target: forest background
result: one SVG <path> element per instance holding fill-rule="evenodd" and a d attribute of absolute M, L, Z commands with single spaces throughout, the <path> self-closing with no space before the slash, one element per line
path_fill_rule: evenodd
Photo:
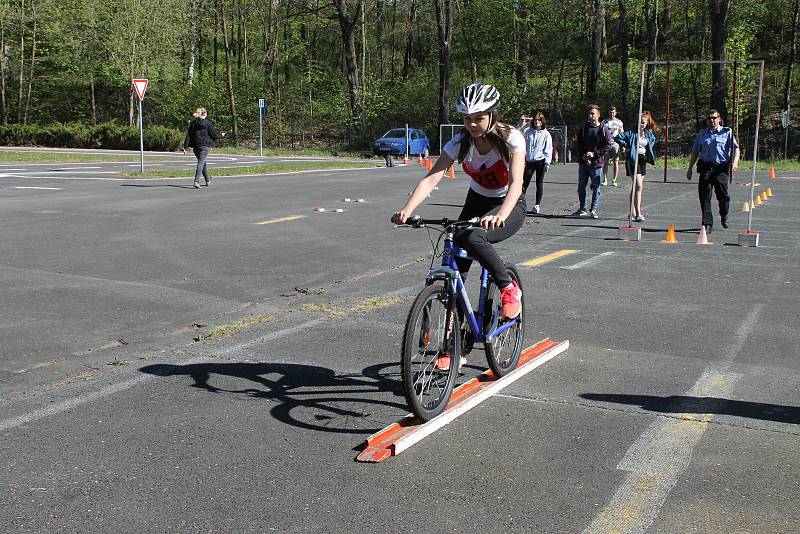
<path fill-rule="evenodd" d="M 205 106 L 218 128 L 227 131 L 232 144 L 258 144 L 259 98 L 266 99 L 265 143 L 269 146 L 360 150 L 388 129 L 406 124 L 426 130 L 437 153 L 439 124 L 460 121 L 453 104 L 459 88 L 472 81 L 490 82 L 500 89 L 504 117 L 514 123 L 520 114 L 542 109 L 551 125 L 577 126 L 585 117 L 585 104 L 615 105 L 629 126 L 638 108 L 642 60 L 766 60 L 759 159 L 800 155 L 794 127 L 781 128 L 781 113 L 792 104 L 799 0 L 382 0 L 0 0 L 0 144 L 109 145 L 108 138 L 118 135 L 136 138 L 136 101 L 130 79 L 147 77 L 150 82 L 144 105 L 144 120 L 153 148 L 175 148 L 195 106 Z M 669 75 L 671 153 L 685 153 L 708 107 L 716 107 L 738 132 L 745 149 L 753 145 L 759 66 L 690 66 L 673 65 Z M 667 117 L 666 67 L 646 70 L 644 105 L 662 125 Z"/>

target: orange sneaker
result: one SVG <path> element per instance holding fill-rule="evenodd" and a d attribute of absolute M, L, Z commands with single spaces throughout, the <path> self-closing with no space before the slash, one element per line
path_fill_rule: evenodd
<path fill-rule="evenodd" d="M 448 371 L 450 368 L 452 358 L 448 352 L 439 356 L 436 361 L 435 364 L 436 369 L 440 371 Z M 467 362 L 466 357 L 461 356 L 459 360 L 459 371 Z"/>
<path fill-rule="evenodd" d="M 501 315 L 505 318 L 512 319 L 518 316 L 521 311 L 521 300 L 522 292 L 516 282 L 512 280 L 512 283 L 505 287 L 500 289 L 501 301 Z"/>

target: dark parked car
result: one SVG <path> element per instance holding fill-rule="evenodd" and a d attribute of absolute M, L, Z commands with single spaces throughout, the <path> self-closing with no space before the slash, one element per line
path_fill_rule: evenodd
<path fill-rule="evenodd" d="M 373 142 L 373 152 L 377 155 L 383 156 L 388 154 L 393 155 L 403 155 L 406 151 L 405 134 L 406 130 L 402 128 L 388 130 L 384 135 Z M 430 150 L 430 143 L 428 138 L 422 130 L 418 129 L 408 128 L 409 142 L 409 154 L 414 155 L 420 154 L 424 157 L 428 157 Z"/>

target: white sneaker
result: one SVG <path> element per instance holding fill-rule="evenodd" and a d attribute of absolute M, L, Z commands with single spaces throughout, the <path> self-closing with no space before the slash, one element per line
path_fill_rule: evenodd
<path fill-rule="evenodd" d="M 536 205 L 532 207 L 528 212 L 530 214 L 536 215 L 540 213 L 540 209 L 539 205 Z"/>
<path fill-rule="evenodd" d="M 593 219 L 598 219 L 598 215 L 596 211 L 597 210 L 592 210 L 589 212 L 589 216 Z"/>

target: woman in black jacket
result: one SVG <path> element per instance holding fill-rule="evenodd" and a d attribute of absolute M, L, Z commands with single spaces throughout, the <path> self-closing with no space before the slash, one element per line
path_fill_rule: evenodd
<path fill-rule="evenodd" d="M 211 178 L 207 171 L 206 161 L 211 147 L 215 145 L 215 141 L 223 137 L 225 133 L 219 134 L 211 122 L 207 118 L 207 113 L 206 109 L 202 107 L 198 107 L 193 114 L 194 119 L 190 121 L 183 148 L 184 154 L 187 148 L 191 147 L 197 159 L 197 164 L 193 187 L 199 189 L 199 181 L 201 174 L 204 178 L 206 187 L 210 184 Z"/>

